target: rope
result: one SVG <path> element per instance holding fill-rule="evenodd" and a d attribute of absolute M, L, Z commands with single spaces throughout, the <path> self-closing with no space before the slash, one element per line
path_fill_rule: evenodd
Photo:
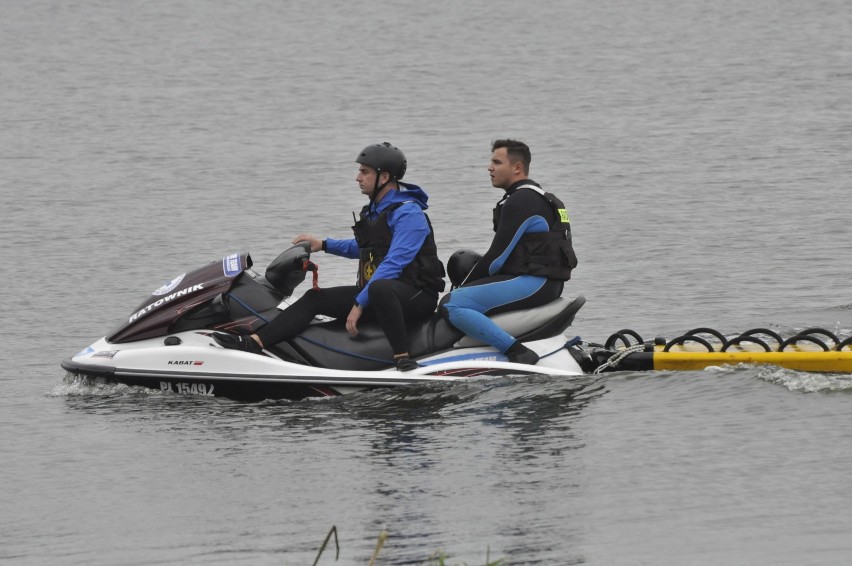
<path fill-rule="evenodd" d="M 256 311 L 247 304 L 231 293 L 227 293 L 227 296 L 238 303 L 251 313 L 265 322 L 269 323 L 270 321 L 262 316 L 261 314 Z"/>
<path fill-rule="evenodd" d="M 616 367 L 620 362 L 624 358 L 628 355 L 635 352 L 643 351 L 645 348 L 645 344 L 636 344 L 611 356 L 606 362 L 594 370 L 593 374 L 599 374 L 606 369 L 612 367 Z"/>
<path fill-rule="evenodd" d="M 547 354 L 540 356 L 540 360 L 541 359 L 548 357 L 555 354 L 563 349 L 565 349 L 578 344 L 582 342 L 582 340 L 579 336 L 575 336 L 575 337 L 566 342 L 563 346 Z"/>

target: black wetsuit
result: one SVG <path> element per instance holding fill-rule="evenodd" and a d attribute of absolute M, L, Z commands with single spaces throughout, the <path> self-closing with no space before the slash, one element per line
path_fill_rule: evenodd
<path fill-rule="evenodd" d="M 434 313 L 439 293 L 443 288 L 444 268 L 438 259 L 431 226 L 424 212 L 428 197 L 418 186 L 403 183 L 404 189 L 387 193 L 378 204 L 365 207 L 362 219 L 374 222 L 381 219 L 392 238 L 389 247 L 369 279 L 360 285 L 332 287 L 309 291 L 256 333 L 264 345 L 272 345 L 297 335 L 318 315 L 345 319 L 357 302 L 364 310 L 360 321 L 376 320 L 386 335 L 395 354 L 408 352 L 406 321 L 425 319 Z M 362 253 L 355 238 L 346 240 L 326 239 L 324 248 L 329 254 L 358 259 Z M 429 265 L 429 277 L 422 276 L 416 272 L 422 265 Z M 423 248 L 428 248 L 429 262 L 420 261 Z M 419 288 L 423 280 L 429 283 Z M 415 267 L 413 273 L 408 266 Z"/>
<path fill-rule="evenodd" d="M 503 272 L 508 260 L 515 268 L 519 264 L 518 255 L 512 253 L 520 246 L 525 246 L 525 235 L 541 237 L 559 227 L 561 219 L 567 224 L 567 213 L 562 210 L 564 218 L 560 218 L 559 214 L 543 195 L 539 186 L 530 180 L 524 180 L 512 185 L 495 211 L 495 236 L 489 249 L 473 269 L 464 286 L 451 292 L 442 302 L 442 307 L 452 324 L 467 334 L 493 346 L 504 354 L 516 339 L 491 321 L 486 315 L 543 305 L 560 297 L 565 282 L 577 260 L 570 245 L 570 230 L 568 234 L 568 257 L 553 257 L 555 273 L 568 274 L 557 279 L 541 275 L 532 275 L 513 269 L 511 273 Z"/>

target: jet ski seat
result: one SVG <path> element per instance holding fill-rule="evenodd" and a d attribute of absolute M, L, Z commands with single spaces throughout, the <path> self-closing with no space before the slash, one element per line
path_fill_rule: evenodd
<path fill-rule="evenodd" d="M 586 301 L 584 296 L 580 295 L 573 299 L 561 297 L 537 308 L 499 313 L 489 318 L 509 334 L 524 342 L 548 338 L 561 333 L 572 323 L 577 313 Z M 456 343 L 454 347 L 471 347 L 484 345 L 484 343 L 473 337 L 465 335 Z"/>
<path fill-rule="evenodd" d="M 345 321 L 334 320 L 314 323 L 288 344 L 283 343 L 275 346 L 284 352 L 297 355 L 302 361 L 328 368 L 370 371 L 386 368 L 393 355 L 389 344 L 380 327 L 374 322 L 360 323 L 358 337 L 350 337 L 345 330 Z M 572 299 L 561 297 L 545 305 L 532 309 L 502 313 L 490 317 L 502 328 L 523 341 L 539 340 L 561 334 L 571 323 L 586 300 L 582 295 Z M 456 347 L 470 347 L 484 344 L 464 334 L 437 313 L 429 319 L 409 325 L 409 353 L 415 358 Z"/>

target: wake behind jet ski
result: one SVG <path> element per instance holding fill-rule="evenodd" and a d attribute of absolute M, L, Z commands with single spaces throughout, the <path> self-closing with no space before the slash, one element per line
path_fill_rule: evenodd
<path fill-rule="evenodd" d="M 499 314 L 491 318 L 541 357 L 537 365 L 510 363 L 502 353 L 461 333 L 438 314 L 424 322 L 409 325 L 410 354 L 422 367 L 405 373 L 395 370 L 388 341 L 376 323 L 363 323 L 356 338 L 346 334 L 343 321 L 315 321 L 297 336 L 265 348 L 261 355 L 218 347 L 211 335 L 216 331 L 245 335 L 253 333 L 275 317 L 288 315 L 278 307 L 311 272 L 317 285 L 317 267 L 310 259 L 310 247 L 303 244 L 289 248 L 268 265 L 263 275 L 252 270 L 253 261 L 248 253 L 237 253 L 176 277 L 152 293 L 115 330 L 61 364 L 63 368 L 72 373 L 107 381 L 177 392 L 245 399 L 300 399 L 312 396 L 333 396 L 369 388 L 462 380 L 477 376 L 544 374 L 570 377 L 583 374 L 572 342 L 562 335 L 586 300 L 581 296 L 571 299 L 561 297 L 539 308 Z"/>

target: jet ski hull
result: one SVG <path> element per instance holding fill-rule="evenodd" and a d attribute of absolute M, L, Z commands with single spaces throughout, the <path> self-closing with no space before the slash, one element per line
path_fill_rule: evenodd
<path fill-rule="evenodd" d="M 189 331 L 171 335 L 166 339 L 152 339 L 123 344 L 113 344 L 103 338 L 61 364 L 66 371 L 102 382 L 139 386 L 173 393 L 220 397 L 243 400 L 282 399 L 299 400 L 308 397 L 324 397 L 341 395 L 369 389 L 407 386 L 432 383 L 451 383 L 475 378 L 511 375 L 557 375 L 569 378 L 583 375 L 582 370 L 566 346 L 567 338 L 559 336 L 527 343 L 543 357 L 535 366 L 507 362 L 501 354 L 486 346 L 452 349 L 417 360 L 423 366 L 407 373 L 391 368 L 375 371 L 354 371 L 310 366 L 291 362 L 269 355 L 260 355 L 224 349 L 215 345 L 208 331 Z"/>

